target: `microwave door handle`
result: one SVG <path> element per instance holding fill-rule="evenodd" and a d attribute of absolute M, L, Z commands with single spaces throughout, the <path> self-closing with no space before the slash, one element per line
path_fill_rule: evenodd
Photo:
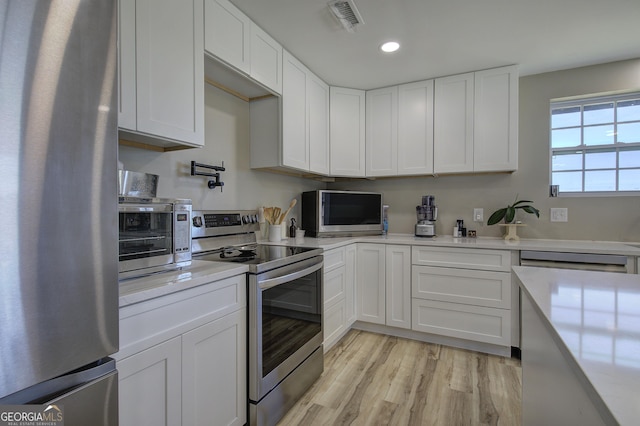
<path fill-rule="evenodd" d="M 323 267 L 323 262 L 319 262 L 319 263 L 307 268 L 282 276 L 274 278 L 263 280 L 258 281 L 259 288 L 262 290 L 266 290 L 274 287 L 303 277 L 319 270 Z"/>

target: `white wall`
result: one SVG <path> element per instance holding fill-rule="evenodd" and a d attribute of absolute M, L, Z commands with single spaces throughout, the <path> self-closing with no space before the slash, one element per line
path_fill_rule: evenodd
<path fill-rule="evenodd" d="M 158 197 L 187 198 L 192 199 L 194 209 L 255 209 L 260 206 L 276 205 L 286 209 L 293 198 L 297 198 L 298 204 L 290 216 L 299 217 L 301 192 L 325 187 L 325 184 L 311 180 L 249 169 L 249 104 L 215 88 L 205 84 L 205 147 L 162 153 L 124 146 L 119 146 L 119 159 L 124 163 L 125 169 L 155 174 L 159 175 Z M 220 165 L 223 160 L 227 171 L 221 173 L 221 179 L 225 184 L 222 191 L 218 188 L 212 190 L 207 188 L 207 177 L 190 176 L 190 164 L 192 160 L 205 164 Z"/>
<path fill-rule="evenodd" d="M 372 181 L 354 181 L 329 184 L 330 188 L 343 188 L 383 192 L 385 203 L 390 205 L 390 232 L 412 233 L 415 222 L 415 207 L 420 201 L 422 195 L 430 194 L 435 195 L 440 215 L 437 224 L 437 234 L 450 234 L 456 219 L 463 219 L 468 229 L 476 229 L 479 236 L 500 236 L 502 232 L 498 226 L 488 226 L 471 222 L 474 207 L 484 208 L 485 222 L 492 212 L 511 203 L 517 195 L 532 200 L 541 213 L 540 220 L 531 215 L 518 213 L 518 218 L 529 226 L 518 231 L 520 235 L 529 238 L 569 239 L 619 241 L 640 241 L 640 197 L 623 196 L 619 197 L 548 198 L 549 172 L 549 103 L 550 99 L 621 90 L 640 89 L 640 59 L 632 60 L 523 77 L 519 86 L 519 170 L 512 174 L 505 174 L 384 179 Z M 550 207 L 567 207 L 569 219 L 568 223 L 551 223 L 549 219 Z"/>

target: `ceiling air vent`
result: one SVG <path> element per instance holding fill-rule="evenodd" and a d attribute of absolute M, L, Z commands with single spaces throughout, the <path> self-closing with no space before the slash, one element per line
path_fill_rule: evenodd
<path fill-rule="evenodd" d="M 345 29 L 350 32 L 355 32 L 357 26 L 365 24 L 353 0 L 332 0 L 327 3 L 334 15 Z"/>

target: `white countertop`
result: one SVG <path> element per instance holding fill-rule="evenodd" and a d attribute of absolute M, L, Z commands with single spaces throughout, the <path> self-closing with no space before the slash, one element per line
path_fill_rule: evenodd
<path fill-rule="evenodd" d="M 174 272 L 168 272 L 124 281 L 119 284 L 120 289 L 119 306 L 122 307 L 190 288 L 242 274 L 248 273 L 248 266 L 235 263 L 194 260 L 191 265 Z"/>
<path fill-rule="evenodd" d="M 522 289 L 529 297 L 563 353 L 575 363 L 577 373 L 582 372 L 586 378 L 620 424 L 625 425 L 637 424 L 640 414 L 640 275 L 524 267 L 513 267 Z"/>
<path fill-rule="evenodd" d="M 476 238 L 454 238 L 450 236 L 438 236 L 431 238 L 417 237 L 412 234 L 390 234 L 385 236 L 318 238 L 309 238 L 297 239 L 291 238 L 276 242 L 259 241 L 263 244 L 284 245 L 320 248 L 327 250 L 359 242 L 391 244 L 473 248 L 511 250 L 525 250 L 558 251 L 582 253 L 613 254 L 633 256 L 640 256 L 640 245 L 636 247 L 637 243 L 605 242 L 585 240 L 556 240 L 522 239 L 518 242 L 509 241 L 499 238 L 480 237 Z"/>

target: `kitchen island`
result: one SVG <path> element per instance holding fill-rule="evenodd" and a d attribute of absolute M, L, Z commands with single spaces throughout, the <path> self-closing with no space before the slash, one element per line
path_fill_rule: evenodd
<path fill-rule="evenodd" d="M 522 291 L 523 425 L 548 424 L 636 424 L 640 416 L 640 392 L 637 387 L 640 382 L 640 277 L 636 275 L 525 267 L 512 268 Z"/>

